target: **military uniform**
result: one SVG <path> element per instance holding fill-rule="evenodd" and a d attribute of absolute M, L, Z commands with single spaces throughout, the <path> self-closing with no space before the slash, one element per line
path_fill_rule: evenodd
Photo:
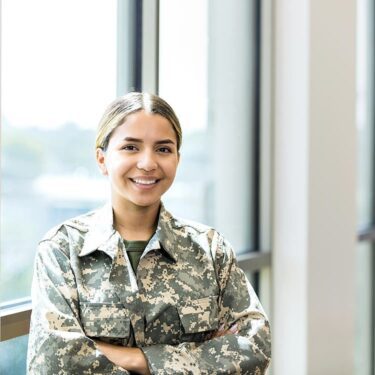
<path fill-rule="evenodd" d="M 268 321 L 255 293 L 241 270 L 237 265 L 231 246 L 218 232 L 208 226 L 175 218 L 161 205 L 157 229 L 144 251 L 135 274 L 130 264 L 123 240 L 113 226 L 113 214 L 111 205 L 67 221 L 50 231 L 40 243 L 36 257 L 32 294 L 33 307 L 28 356 L 28 374 L 42 375 L 47 374 L 129 374 L 126 370 L 115 365 L 99 352 L 93 338 L 124 346 L 136 346 L 143 350 L 153 374 L 264 374 L 270 360 L 270 331 Z M 227 330 L 235 324 L 238 328 L 238 333 L 211 338 L 220 326 Z"/>

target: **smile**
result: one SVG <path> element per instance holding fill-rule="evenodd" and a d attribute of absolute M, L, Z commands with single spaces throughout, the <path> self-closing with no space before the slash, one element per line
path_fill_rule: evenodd
<path fill-rule="evenodd" d="M 152 185 L 156 184 L 159 180 L 155 179 L 151 180 L 140 179 L 136 178 L 135 179 L 131 178 L 130 179 L 131 181 L 139 185 Z"/>

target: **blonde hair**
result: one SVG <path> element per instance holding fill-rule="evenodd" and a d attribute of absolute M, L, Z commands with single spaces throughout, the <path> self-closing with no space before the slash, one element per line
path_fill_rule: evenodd
<path fill-rule="evenodd" d="M 106 150 L 111 136 L 116 128 L 124 123 L 124 122 L 129 115 L 142 110 L 148 113 L 160 115 L 168 120 L 172 126 L 176 134 L 177 142 L 177 149 L 179 152 L 182 140 L 182 131 L 179 120 L 171 106 L 164 100 L 158 96 L 153 94 L 138 92 L 131 92 L 114 100 L 106 109 L 99 123 L 96 138 L 96 148 L 99 148 L 105 151 Z"/>

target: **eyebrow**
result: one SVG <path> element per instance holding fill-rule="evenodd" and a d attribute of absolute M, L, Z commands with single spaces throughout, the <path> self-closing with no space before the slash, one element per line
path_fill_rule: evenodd
<path fill-rule="evenodd" d="M 129 142 L 142 143 L 144 142 L 142 141 L 144 140 L 131 137 L 127 137 L 122 140 Z M 173 140 L 169 139 L 162 139 L 164 140 L 159 140 L 154 143 L 156 144 L 175 144 L 175 142 Z"/>

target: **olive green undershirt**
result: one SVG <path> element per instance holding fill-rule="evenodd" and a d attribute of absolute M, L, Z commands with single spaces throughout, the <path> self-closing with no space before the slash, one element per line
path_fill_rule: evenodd
<path fill-rule="evenodd" d="M 135 273 L 136 273 L 137 268 L 141 257 L 149 241 L 128 241 L 124 239 L 124 242 L 125 246 L 130 262 Z"/>

